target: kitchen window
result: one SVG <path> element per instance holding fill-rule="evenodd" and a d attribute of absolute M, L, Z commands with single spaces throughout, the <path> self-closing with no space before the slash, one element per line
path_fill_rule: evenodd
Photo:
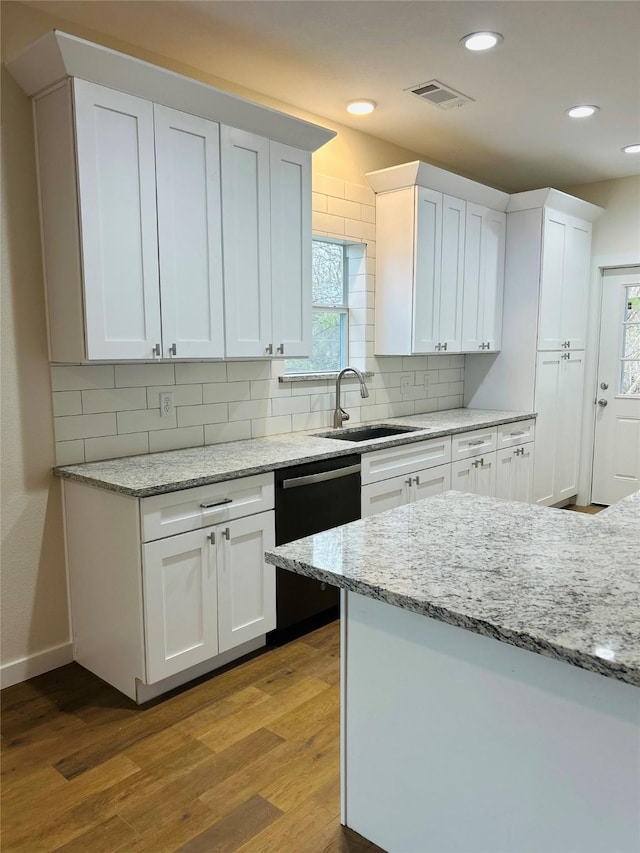
<path fill-rule="evenodd" d="M 336 372 L 346 366 L 348 353 L 348 299 L 347 248 L 346 244 L 314 238 L 312 245 L 312 292 L 313 308 L 312 331 L 312 351 L 309 359 L 288 359 L 285 363 L 285 373 L 307 373 Z"/>

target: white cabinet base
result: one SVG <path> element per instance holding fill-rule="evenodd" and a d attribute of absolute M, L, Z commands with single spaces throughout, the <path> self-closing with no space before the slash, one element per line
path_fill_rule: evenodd
<path fill-rule="evenodd" d="M 391 853 L 403 851 L 545 853 L 629 853 L 638 849 L 640 785 L 638 770 L 638 688 L 556 660 L 353 593 L 343 594 L 342 707 L 343 823 Z"/>

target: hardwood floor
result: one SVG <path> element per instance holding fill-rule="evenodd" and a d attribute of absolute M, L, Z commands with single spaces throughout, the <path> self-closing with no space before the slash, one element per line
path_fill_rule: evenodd
<path fill-rule="evenodd" d="M 604 506 L 592 504 L 590 505 L 569 505 L 563 508 L 572 511 L 590 514 L 596 514 L 607 507 Z"/>
<path fill-rule="evenodd" d="M 325 853 L 379 851 L 375 846 L 339 825 L 339 622 L 335 622 L 291 643 L 267 652 L 141 708 L 74 663 L 2 691 L 2 853 L 116 853 L 180 851 L 184 853 Z"/>

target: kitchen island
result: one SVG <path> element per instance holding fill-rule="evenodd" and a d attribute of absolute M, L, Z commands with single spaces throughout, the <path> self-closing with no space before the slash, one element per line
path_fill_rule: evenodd
<path fill-rule="evenodd" d="M 392 853 L 442 853 L 446 851 L 618 853 L 640 850 L 640 640 L 638 602 L 640 495 L 634 495 L 597 517 L 451 492 L 276 548 L 267 554 L 268 562 L 343 587 L 342 651 L 343 823 Z"/>

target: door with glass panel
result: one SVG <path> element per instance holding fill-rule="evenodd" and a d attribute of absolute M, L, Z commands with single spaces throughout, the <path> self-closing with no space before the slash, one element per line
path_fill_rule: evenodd
<path fill-rule="evenodd" d="M 592 503 L 612 504 L 640 488 L 640 267 L 604 270 L 603 282 L 600 341 L 596 398 L 596 423 L 592 488 Z"/>

